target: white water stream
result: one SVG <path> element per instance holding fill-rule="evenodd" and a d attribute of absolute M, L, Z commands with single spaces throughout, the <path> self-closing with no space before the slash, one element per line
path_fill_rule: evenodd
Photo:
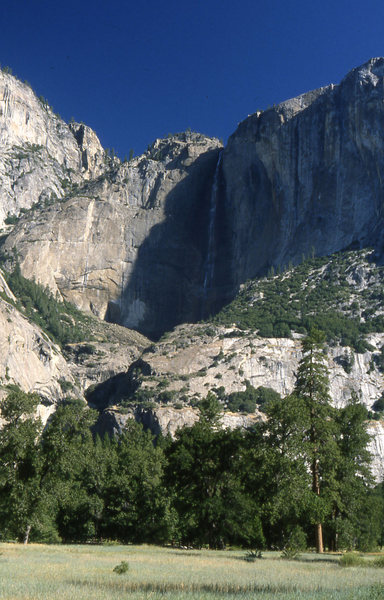
<path fill-rule="evenodd" d="M 206 297 L 207 291 L 212 286 L 215 264 L 215 250 L 216 240 L 215 231 L 216 219 L 218 192 L 219 176 L 223 153 L 221 151 L 219 155 L 215 171 L 210 200 L 209 220 L 208 239 L 207 257 L 205 262 L 203 287 L 204 293 L 204 300 Z"/>

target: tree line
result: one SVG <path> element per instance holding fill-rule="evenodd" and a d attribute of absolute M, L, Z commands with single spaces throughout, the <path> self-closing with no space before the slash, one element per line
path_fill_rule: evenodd
<path fill-rule="evenodd" d="M 1 417 L 5 420 L 0 433 L 0 535 L 3 540 L 54 542 L 78 542 L 116 540 L 126 543 L 155 543 L 217 548 L 232 545 L 254 548 L 286 548 L 293 544 L 324 549 L 357 548 L 365 550 L 382 545 L 384 506 L 382 486 L 375 486 L 370 469 L 371 458 L 367 449 L 369 437 L 366 431 L 367 412 L 356 396 L 342 409 L 332 407 L 321 333 L 315 331 L 303 341 L 303 351 L 294 392 L 284 399 L 272 396 L 263 406 L 267 419 L 246 430 L 231 430 L 220 428 L 222 406 L 215 394 L 209 393 L 199 406 L 200 418 L 193 426 L 180 429 L 174 438 L 153 436 L 132 419 L 121 437 L 101 439 L 91 433 L 98 414 L 79 401 L 69 399 L 59 405 L 45 427 L 36 415 L 37 397 L 12 386 L 1 406 Z"/>

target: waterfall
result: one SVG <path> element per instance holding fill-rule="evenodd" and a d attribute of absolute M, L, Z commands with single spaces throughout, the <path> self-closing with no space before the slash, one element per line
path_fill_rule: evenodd
<path fill-rule="evenodd" d="M 216 218 L 218 194 L 219 176 L 223 152 L 220 151 L 215 171 L 210 199 L 209 222 L 207 255 L 204 268 L 203 296 L 205 301 L 208 290 L 212 285 L 214 275 L 215 261 L 215 251 L 216 239 L 215 232 Z"/>

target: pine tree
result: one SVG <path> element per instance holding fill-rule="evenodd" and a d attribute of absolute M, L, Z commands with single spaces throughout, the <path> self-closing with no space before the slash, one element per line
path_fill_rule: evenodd
<path fill-rule="evenodd" d="M 328 374 L 324 350 L 324 335 L 318 331 L 313 331 L 302 341 L 303 356 L 299 364 L 294 392 L 284 399 L 270 399 L 264 408 L 268 421 L 257 426 L 252 434 L 254 441 L 253 446 L 261 446 L 263 457 L 260 461 L 260 452 L 255 452 L 254 471 L 251 488 L 257 490 L 258 502 L 262 507 L 264 532 L 270 544 L 281 544 L 294 528 L 303 527 L 307 530 L 315 527 L 315 543 L 317 552 L 324 552 L 323 532 L 331 549 L 337 549 L 339 541 L 345 546 L 366 548 L 375 544 L 380 536 L 380 528 L 373 509 L 378 499 L 372 496 L 372 477 L 370 469 L 371 456 L 367 449 L 369 438 L 366 431 L 367 411 L 354 394 L 345 408 L 337 409 L 331 405 Z"/>
<path fill-rule="evenodd" d="M 303 356 L 300 362 L 294 391 L 296 395 L 304 401 L 307 410 L 308 420 L 305 444 L 307 457 L 312 481 L 312 491 L 314 496 L 312 504 L 312 512 L 315 525 L 315 535 L 316 551 L 320 553 L 324 552 L 323 533 L 323 523 L 327 511 L 327 507 L 322 494 L 322 475 L 326 474 L 328 478 L 332 474 L 326 471 L 326 466 L 331 467 L 330 456 L 337 454 L 337 448 L 334 439 L 334 425 L 333 416 L 334 410 L 330 403 L 328 370 L 324 361 L 324 333 L 315 330 L 302 341 Z"/>
<path fill-rule="evenodd" d="M 335 410 L 330 403 L 328 370 L 325 364 L 324 350 L 324 333 L 314 329 L 302 342 L 303 356 L 299 365 L 294 393 L 303 400 L 307 410 L 307 428 L 304 444 L 312 481 L 311 486 L 313 495 L 311 509 L 313 521 L 315 525 L 315 539 L 316 551 L 320 553 L 324 552 L 323 535 L 323 522 L 329 510 L 330 496 L 330 490 L 334 489 L 335 470 L 339 455 L 339 451 L 336 442 Z M 329 493 L 323 494 L 323 488 L 326 481 Z"/>
<path fill-rule="evenodd" d="M 299 524 L 306 524 L 308 509 L 311 503 L 311 479 L 307 463 L 307 446 L 306 442 L 309 418 L 305 401 L 294 394 L 290 394 L 287 398 L 272 398 L 266 403 L 264 410 L 267 417 L 267 421 L 258 425 L 250 434 L 253 438 L 253 446 L 255 455 L 253 473 L 251 473 L 251 490 L 258 495 L 257 501 L 262 507 L 264 530 L 270 545 L 284 546 L 292 530 Z M 258 448 L 262 449 L 261 457 Z"/>

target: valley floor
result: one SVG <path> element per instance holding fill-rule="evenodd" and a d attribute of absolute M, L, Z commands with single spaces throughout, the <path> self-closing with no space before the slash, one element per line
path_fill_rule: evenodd
<path fill-rule="evenodd" d="M 219 598 L 246 600 L 256 599 L 269 600 L 384 600 L 384 569 L 366 567 L 340 568 L 337 556 L 328 555 L 302 554 L 300 560 L 291 561 L 279 559 L 279 553 L 265 552 L 261 560 L 247 563 L 244 559 L 246 552 L 239 550 L 234 551 L 184 550 L 148 546 L 36 545 L 0 544 L 0 598 L 11 600 L 90 600 L 108 600 L 126 598 L 137 600 L 147 598 L 169 600 L 181 599 L 196 600 Z M 112 569 L 123 561 L 127 561 L 129 568 L 127 572 L 119 575 Z"/>

